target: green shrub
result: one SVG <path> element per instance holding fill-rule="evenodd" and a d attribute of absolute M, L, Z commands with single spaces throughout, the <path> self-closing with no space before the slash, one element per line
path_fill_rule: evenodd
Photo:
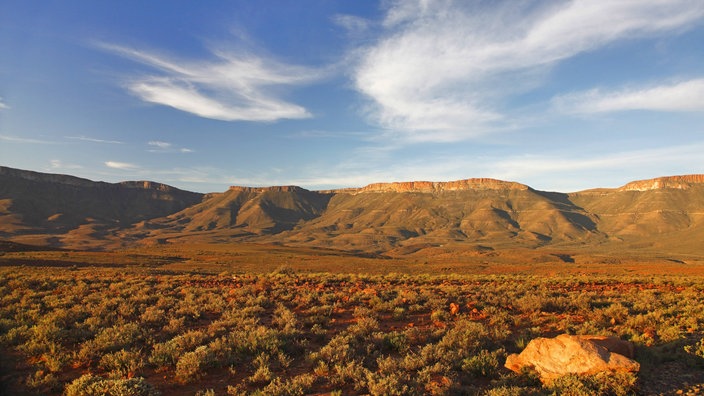
<path fill-rule="evenodd" d="M 53 373 L 42 370 L 37 370 L 34 374 L 28 376 L 25 382 L 29 388 L 39 393 L 43 390 L 47 390 L 55 392 L 61 389 L 62 384 L 59 380 Z"/>
<path fill-rule="evenodd" d="M 700 358 L 704 358 L 704 338 L 702 338 L 694 345 L 688 345 L 684 347 L 684 350 L 689 354 L 691 354 Z"/>
<path fill-rule="evenodd" d="M 461 367 L 462 370 L 478 377 L 480 376 L 485 377 L 494 377 L 498 372 L 500 367 L 499 358 L 505 356 L 505 351 L 501 349 L 493 351 L 489 351 L 484 348 L 477 353 L 467 358 L 463 359 Z"/>
<path fill-rule="evenodd" d="M 315 380 L 315 376 L 308 374 L 302 374 L 286 380 L 283 380 L 279 377 L 274 378 L 270 383 L 259 392 L 261 395 L 272 396 L 302 396 L 310 393 L 310 391 Z"/>
<path fill-rule="evenodd" d="M 695 366 L 704 367 L 704 338 L 701 338 L 696 344 L 692 345 L 687 345 L 683 347 L 685 353 L 688 355 L 686 360 L 691 366 Z"/>
<path fill-rule="evenodd" d="M 557 378 L 548 388 L 552 393 L 552 395 L 573 396 L 589 396 L 593 395 L 614 396 L 620 396 L 635 395 L 635 389 L 636 377 L 633 373 L 609 372 L 602 372 L 597 374 L 589 376 L 570 374 Z"/>
<path fill-rule="evenodd" d="M 133 377 L 144 367 L 144 357 L 140 351 L 128 351 L 123 349 L 119 351 L 107 354 L 101 357 L 99 364 L 100 368 L 110 373 L 110 377 L 117 378 Z"/>
<path fill-rule="evenodd" d="M 161 394 L 150 384 L 140 377 L 128 379 L 107 379 L 95 376 L 91 374 L 86 374 L 75 380 L 65 388 L 65 396 L 157 396 Z"/>
<path fill-rule="evenodd" d="M 189 383 L 199 379 L 204 375 L 204 369 L 210 365 L 211 361 L 207 346 L 200 346 L 193 351 L 185 353 L 177 360 L 175 375 L 182 383 Z"/>
<path fill-rule="evenodd" d="M 253 383 L 268 383 L 273 379 L 273 374 L 270 369 L 270 357 L 266 354 L 262 353 L 255 358 L 253 362 L 255 366 L 254 373 L 249 377 L 249 381 Z"/>
<path fill-rule="evenodd" d="M 152 352 L 149 359 L 150 362 L 158 367 L 165 367 L 174 365 L 183 354 L 192 350 L 203 343 L 206 339 L 206 335 L 202 332 L 197 330 L 193 330 L 177 336 L 166 342 L 154 344 Z"/>
<path fill-rule="evenodd" d="M 140 327 L 137 323 L 127 323 L 120 325 L 116 325 L 104 329 L 96 335 L 94 339 L 89 340 L 82 344 L 78 354 L 79 359 L 83 361 L 91 361 L 96 360 L 106 353 L 118 351 L 122 349 L 126 349 L 137 344 L 142 339 L 142 331 Z"/>

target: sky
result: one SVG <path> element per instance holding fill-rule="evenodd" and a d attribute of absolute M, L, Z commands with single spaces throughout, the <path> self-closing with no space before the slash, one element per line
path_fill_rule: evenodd
<path fill-rule="evenodd" d="M 369 183 L 418 180 L 445 181 L 482 177 L 521 182 L 539 190 L 569 192 L 598 187 L 618 187 L 630 181 L 670 175 L 704 173 L 704 0 L 606 0 L 542 1 L 434 0 L 166 1 L 0 0 L 0 166 L 78 176 L 98 181 L 153 180 L 191 191 L 220 192 L 231 186 L 297 185 L 311 190 L 363 186 Z"/>

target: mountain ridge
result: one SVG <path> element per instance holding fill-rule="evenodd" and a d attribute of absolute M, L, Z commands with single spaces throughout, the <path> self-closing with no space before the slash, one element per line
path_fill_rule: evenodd
<path fill-rule="evenodd" d="M 618 189 L 621 191 L 641 191 L 663 189 L 669 188 L 672 189 L 686 189 L 698 184 L 704 184 L 704 174 L 692 174 L 688 175 L 684 175 L 660 177 L 651 179 L 641 180 L 630 182 Z"/>
<path fill-rule="evenodd" d="M 203 194 L 184 191 L 161 183 L 146 181 L 130 181 L 118 183 L 97 182 L 65 175 L 54 175 L 0 167 L 0 238 L 20 243 L 34 243 L 64 248 L 108 249 L 142 244 L 187 242 L 220 243 L 236 241 L 259 242 L 380 254 L 387 252 L 413 252 L 450 246 L 473 249 L 477 246 L 495 249 L 510 248 L 540 249 L 553 247 L 602 249 L 608 246 L 628 251 L 646 248 L 654 251 L 674 249 L 681 253 L 700 254 L 698 244 L 686 242 L 704 239 L 704 175 L 669 176 L 630 182 L 618 188 L 600 188 L 571 193 L 540 191 L 520 183 L 487 178 L 474 178 L 445 182 L 418 181 L 369 184 L 363 187 L 315 191 L 292 185 L 261 187 L 232 186 L 223 192 Z"/>
<path fill-rule="evenodd" d="M 371 183 L 361 187 L 347 187 L 332 189 L 311 190 L 295 185 L 276 185 L 259 187 L 235 185 L 229 186 L 230 190 L 254 191 L 261 192 L 269 190 L 290 191 L 297 189 L 324 193 L 337 192 L 406 192 L 451 191 L 469 189 L 499 189 L 503 188 L 525 190 L 534 188 L 518 182 L 482 177 L 447 181 L 425 181 L 421 180 Z M 141 180 L 112 183 L 97 181 L 65 174 L 46 173 L 0 166 L 0 176 L 8 176 L 18 177 L 29 180 L 50 182 L 73 185 L 81 185 L 106 184 L 110 185 L 119 184 L 132 188 L 155 189 L 188 191 L 154 181 Z M 704 184 L 704 174 L 685 174 L 656 177 L 648 179 L 634 180 L 616 188 L 623 191 L 630 191 L 642 186 L 649 186 L 653 189 L 666 188 L 683 188 L 690 187 L 695 184 Z M 602 190 L 614 190 L 611 188 L 597 187 L 573 192 L 561 192 L 566 194 Z M 204 195 L 209 193 L 194 193 Z"/>
<path fill-rule="evenodd" d="M 471 178 L 445 182 L 423 181 L 389 182 L 390 183 L 373 183 L 357 189 L 345 189 L 341 190 L 355 193 L 376 192 L 433 192 L 475 190 L 527 190 L 531 187 L 519 183 L 499 180 L 491 178 Z"/>

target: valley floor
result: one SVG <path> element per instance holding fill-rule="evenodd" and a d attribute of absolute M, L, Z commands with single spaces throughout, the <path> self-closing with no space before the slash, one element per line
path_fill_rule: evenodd
<path fill-rule="evenodd" d="M 704 266 L 698 262 L 655 257 L 635 258 L 595 257 L 570 251 L 569 259 L 554 252 L 521 252 L 433 257 L 359 257 L 343 252 L 245 244 L 241 245 L 175 246 L 113 252 L 26 251 L 4 253 L 0 258 L 0 349 L 3 390 L 9 394 L 77 394 L 130 388 L 137 394 L 189 395 L 198 394 L 374 394 L 448 394 L 537 395 L 560 394 L 569 389 L 580 394 L 700 394 L 704 389 Z M 633 342 L 641 369 L 637 376 L 626 374 L 587 377 L 567 376 L 550 385 L 542 385 L 532 373 L 515 374 L 502 367 L 507 355 L 522 350 L 531 339 L 563 333 L 614 335 Z"/>

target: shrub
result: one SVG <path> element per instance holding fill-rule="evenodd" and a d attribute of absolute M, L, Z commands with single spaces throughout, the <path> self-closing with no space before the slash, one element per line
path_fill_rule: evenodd
<path fill-rule="evenodd" d="M 404 383 L 405 378 L 402 374 L 396 373 L 374 373 L 370 371 L 366 371 L 366 385 L 369 391 L 369 394 L 377 396 L 380 395 L 409 395 L 416 394 L 408 385 Z"/>
<path fill-rule="evenodd" d="M 460 368 L 462 363 L 463 359 L 470 357 L 482 347 L 487 346 L 489 335 L 486 327 L 482 323 L 461 319 L 456 322 L 454 327 L 447 331 L 441 340 L 434 346 L 432 356 L 436 358 Z M 430 351 L 425 353 L 432 353 Z"/>
<path fill-rule="evenodd" d="M 128 351 L 123 349 L 117 352 L 107 354 L 101 357 L 99 364 L 100 368 L 110 373 L 110 376 L 114 378 L 134 377 L 144 365 L 144 359 L 142 353 L 138 351 Z"/>
<path fill-rule="evenodd" d="M 202 343 L 206 338 L 205 334 L 199 331 L 189 331 L 189 332 L 179 335 L 168 341 L 163 343 L 154 344 L 152 352 L 149 359 L 150 362 L 158 367 L 167 367 L 175 364 L 184 353 L 191 351 Z"/>
<path fill-rule="evenodd" d="M 200 379 L 203 375 L 203 370 L 211 363 L 209 354 L 206 346 L 200 346 L 194 351 L 183 354 L 178 360 L 175 373 L 176 377 L 183 383 L 188 383 Z"/>
<path fill-rule="evenodd" d="M 92 361 L 97 359 L 105 353 L 118 351 L 134 345 L 141 339 L 142 333 L 140 326 L 136 323 L 128 323 L 123 325 L 116 325 L 103 330 L 93 339 L 83 343 L 78 354 L 79 359 L 85 361 Z"/>
<path fill-rule="evenodd" d="M 522 396 L 532 394 L 530 391 L 525 388 L 520 387 L 516 386 L 500 386 L 495 388 L 489 389 L 482 395 L 487 396 Z"/>
<path fill-rule="evenodd" d="M 53 373 L 42 370 L 37 370 L 34 374 L 27 377 L 26 382 L 27 386 L 35 391 L 39 391 L 47 389 L 51 391 L 55 392 L 61 389 L 61 383 L 58 379 Z"/>
<path fill-rule="evenodd" d="M 310 391 L 315 380 L 315 376 L 308 374 L 302 374 L 287 380 L 283 380 L 279 377 L 275 378 L 265 387 L 259 392 L 261 395 L 272 396 L 302 396 L 310 393 Z"/>
<path fill-rule="evenodd" d="M 270 369 L 270 359 L 268 355 L 263 353 L 254 358 L 255 369 L 254 373 L 249 377 L 249 381 L 255 383 L 267 383 L 271 381 L 273 377 L 273 374 Z"/>
<path fill-rule="evenodd" d="M 498 372 L 500 367 L 499 360 L 499 356 L 505 355 L 505 351 L 501 349 L 491 352 L 485 349 L 483 349 L 474 355 L 464 359 L 461 366 L 462 370 L 476 376 L 490 377 L 495 376 Z"/>
<path fill-rule="evenodd" d="M 693 358 L 689 360 L 694 362 L 695 365 L 704 366 L 704 338 L 702 338 L 694 345 L 687 345 L 683 347 L 685 352 Z"/>
<path fill-rule="evenodd" d="M 295 332 L 298 323 L 295 315 L 292 311 L 287 308 L 282 304 L 279 304 L 277 308 L 274 312 L 274 316 L 272 322 L 275 326 L 285 334 L 289 334 Z"/>
<path fill-rule="evenodd" d="M 635 375 L 631 373 L 620 373 L 602 372 L 597 374 L 589 376 L 570 374 L 557 378 L 548 388 L 553 395 L 576 396 L 589 396 L 593 395 L 618 396 L 634 395 L 636 379 Z"/>
<path fill-rule="evenodd" d="M 161 394 L 150 384 L 140 377 L 128 379 L 107 379 L 95 376 L 91 374 L 86 374 L 75 380 L 65 388 L 65 396 L 157 396 Z"/>

